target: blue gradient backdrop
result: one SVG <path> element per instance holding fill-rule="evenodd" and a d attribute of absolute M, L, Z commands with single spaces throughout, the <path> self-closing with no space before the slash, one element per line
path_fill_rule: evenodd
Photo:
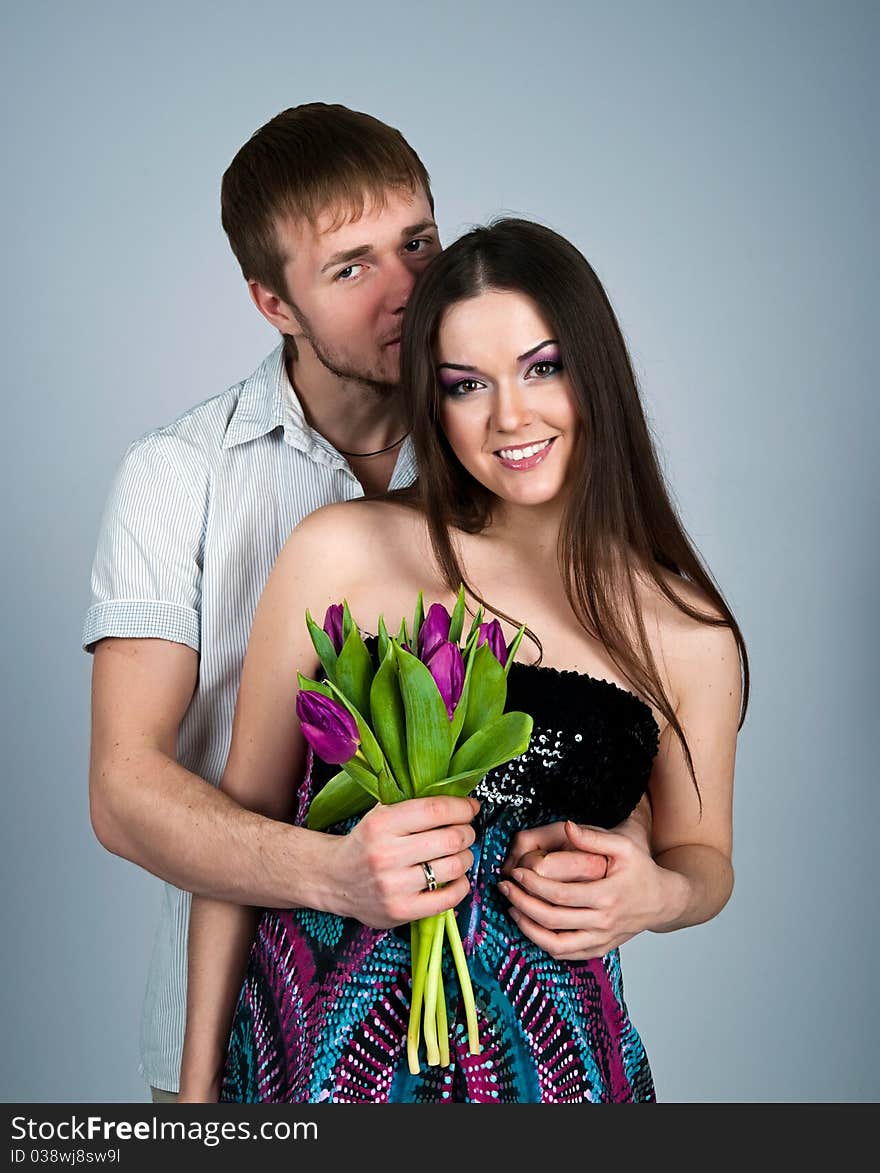
<path fill-rule="evenodd" d="M 249 373 L 275 340 L 249 301 L 218 221 L 219 177 L 241 143 L 279 109 L 307 100 L 341 101 L 400 126 L 430 168 L 445 240 L 501 211 L 539 218 L 575 240 L 604 279 L 630 344 L 660 449 L 685 520 L 739 616 L 751 650 L 755 693 L 737 758 L 735 896 L 718 920 L 682 933 L 644 936 L 623 948 L 629 1007 L 649 1052 L 664 1101 L 877 1100 L 877 931 L 874 851 L 877 838 L 877 485 L 872 458 L 879 417 L 873 392 L 877 303 L 876 3 L 831 2 L 501 3 L 291 5 L 287 3 L 31 3 L 3 6 L 4 182 L 0 195 L 7 261 L 2 310 L 6 425 L 2 433 L 5 688 L 2 704 L 5 787 L 2 845 L 5 978 L 0 1096 L 7 1101 L 119 1101 L 145 1098 L 136 1070 L 141 991 L 161 888 L 156 879 L 101 850 L 89 828 L 87 794 L 89 662 L 78 645 L 100 512 L 115 464 L 129 441 Z"/>

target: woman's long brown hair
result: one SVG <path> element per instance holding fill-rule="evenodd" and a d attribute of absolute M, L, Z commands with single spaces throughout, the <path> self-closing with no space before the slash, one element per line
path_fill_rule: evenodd
<path fill-rule="evenodd" d="M 552 327 L 579 410 L 582 433 L 558 541 L 558 560 L 568 600 L 583 629 L 602 643 L 625 678 L 663 714 L 679 739 L 699 797 L 699 791 L 690 748 L 652 654 L 638 600 L 638 575 L 647 576 L 671 603 L 695 621 L 731 629 L 739 649 L 743 682 L 740 728 L 748 705 L 749 669 L 745 644 L 737 622 L 677 517 L 655 453 L 628 352 L 611 305 L 592 267 L 574 246 L 547 227 L 517 219 L 503 219 L 465 234 L 433 262 L 418 284 L 407 308 L 401 344 L 401 383 L 410 399 L 419 478 L 410 500 L 424 512 L 437 562 L 451 591 L 463 582 L 471 597 L 515 624 L 479 595 L 467 581 L 453 545 L 451 527 L 473 534 L 489 526 L 495 497 L 457 461 L 438 421 L 442 393 L 435 371 L 435 347 L 442 316 L 449 307 L 487 290 L 516 291 L 529 297 Z M 670 586 L 661 570 L 699 587 L 716 614 L 699 612 Z"/>

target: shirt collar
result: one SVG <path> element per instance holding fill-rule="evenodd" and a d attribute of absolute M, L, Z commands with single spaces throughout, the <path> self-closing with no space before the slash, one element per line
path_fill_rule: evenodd
<path fill-rule="evenodd" d="M 269 355 L 242 385 L 238 403 L 229 422 L 223 444 L 227 449 L 258 438 L 280 427 L 286 442 L 318 463 L 350 471 L 347 461 L 325 438 L 307 423 L 302 405 L 288 377 L 284 357 L 283 342 Z M 416 463 L 412 437 L 408 435 L 399 452 L 389 489 L 407 487 L 416 477 Z"/>
<path fill-rule="evenodd" d="M 284 401 L 284 385 L 289 386 L 283 359 L 283 342 L 269 355 L 242 385 L 237 404 L 227 428 L 223 443 L 225 449 L 256 439 L 279 427 L 283 427 L 285 422 Z"/>
<path fill-rule="evenodd" d="M 226 431 L 223 447 L 227 449 L 259 438 L 279 428 L 283 429 L 283 440 L 304 453 L 316 462 L 342 468 L 347 467 L 346 461 L 328 441 L 307 423 L 302 405 L 289 379 L 284 358 L 284 346 L 283 341 L 260 365 L 242 385 L 239 400 Z"/>

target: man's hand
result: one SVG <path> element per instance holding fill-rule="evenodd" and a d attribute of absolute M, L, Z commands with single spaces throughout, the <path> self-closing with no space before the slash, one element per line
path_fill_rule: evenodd
<path fill-rule="evenodd" d="M 466 873 L 475 860 L 469 848 L 476 838 L 471 822 L 480 806 L 473 798 L 439 796 L 407 800 L 390 806 L 377 806 L 370 810 L 345 837 L 328 836 L 335 855 L 327 861 L 330 890 L 321 905 L 331 911 L 354 918 L 371 927 L 384 929 L 439 913 L 456 906 L 468 894 L 469 886 Z M 423 863 L 430 863 L 438 886 L 435 891 L 427 891 Z"/>

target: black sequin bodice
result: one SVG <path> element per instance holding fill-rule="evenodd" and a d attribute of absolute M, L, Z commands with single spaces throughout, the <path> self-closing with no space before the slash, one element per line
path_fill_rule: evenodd
<path fill-rule="evenodd" d="M 535 826 L 567 818 L 579 823 L 611 828 L 633 811 L 646 788 L 659 742 L 659 729 L 648 704 L 617 685 L 582 673 L 516 662 L 510 667 L 506 710 L 521 710 L 531 714 L 535 724 L 527 753 L 487 775 L 473 792 L 478 799 L 494 808 L 496 817 L 503 810 L 516 816 L 513 821 L 520 827 Z"/>

